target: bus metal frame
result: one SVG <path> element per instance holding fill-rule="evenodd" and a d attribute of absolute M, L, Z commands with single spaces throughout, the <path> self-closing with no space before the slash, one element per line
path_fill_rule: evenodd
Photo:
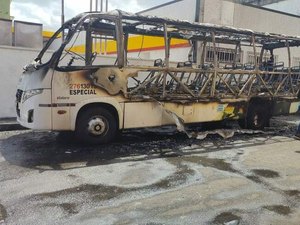
<path fill-rule="evenodd" d="M 104 19 L 108 19 L 115 22 L 117 46 L 117 66 L 120 68 L 136 69 L 138 71 L 147 71 L 152 74 L 149 78 L 124 94 L 128 98 L 138 97 L 140 95 L 146 94 L 159 100 L 167 99 L 171 101 L 182 100 L 190 101 L 214 99 L 235 99 L 240 98 L 247 99 L 254 96 L 260 95 L 265 97 L 276 98 L 296 98 L 299 94 L 299 70 L 292 70 L 291 65 L 291 58 L 290 47 L 300 46 L 300 38 L 291 36 L 264 33 L 230 27 L 207 24 L 190 23 L 185 21 L 173 20 L 127 13 L 119 10 L 109 14 L 99 13 L 84 13 L 65 23 L 63 27 L 73 26 L 74 27 L 54 57 L 51 63 L 52 67 L 57 67 L 59 56 L 72 36 L 81 25 L 87 20 L 89 20 L 89 25 L 98 20 Z M 230 69 L 218 68 L 218 59 L 216 49 L 216 43 L 236 44 L 236 52 L 243 45 L 247 44 L 253 47 L 254 57 L 258 57 L 257 47 L 261 48 L 260 56 L 267 50 L 272 51 L 278 48 L 286 48 L 288 55 L 288 67 L 281 71 L 267 70 L 262 70 L 262 56 L 259 63 L 255 61 L 254 69 L 242 69 L 237 67 L 237 58 Z M 127 43 L 129 34 L 155 36 L 163 37 L 165 41 L 165 56 L 163 64 L 151 67 L 147 66 L 131 66 L 127 65 Z M 170 66 L 170 44 L 171 38 L 177 38 L 189 40 L 192 43 L 201 41 L 204 49 L 208 42 L 213 43 L 214 59 L 213 64 L 206 68 L 205 67 L 204 57 L 205 51 L 199 56 L 200 64 L 197 68 L 187 67 L 176 67 Z M 87 38 L 86 47 L 86 66 L 81 68 L 90 69 L 96 68 L 91 65 L 92 49 L 92 40 Z M 176 82 L 181 90 L 177 92 L 168 90 L 171 86 L 167 84 Z M 149 84 L 158 86 L 159 92 L 149 91 Z M 140 29 L 141 25 L 145 27 L 151 25 L 151 29 Z M 187 73 L 189 78 L 188 83 L 185 82 L 184 78 Z M 91 36 L 89 29 L 87 29 L 87 36 Z M 193 89 L 197 84 L 197 90 Z"/>
<path fill-rule="evenodd" d="M 240 120 L 242 127 L 260 129 L 267 125 L 269 118 L 273 115 L 299 112 L 300 68 L 291 68 L 291 47 L 300 47 L 300 38 L 298 37 L 258 32 L 250 30 L 210 24 L 203 24 L 136 14 L 131 14 L 119 10 L 108 13 L 90 12 L 81 14 L 68 21 L 55 33 L 35 60 L 36 64 L 40 63 L 45 52 L 58 35 L 65 29 L 69 30 L 64 42 L 45 65 L 54 71 L 53 76 L 56 72 L 63 73 L 82 74 L 96 88 L 106 95 L 102 97 L 105 101 L 86 99 L 82 102 L 68 103 L 67 106 L 77 106 L 76 110 L 70 111 L 72 123 L 68 129 L 77 131 L 79 116 L 86 110 L 85 106 L 104 103 L 105 112 L 98 111 L 106 115 L 109 111 L 118 122 L 117 129 L 127 129 L 126 122 L 126 104 L 131 103 L 158 104 L 170 116 L 185 123 L 191 123 L 209 121 L 210 115 L 197 115 L 186 120 L 182 119 L 178 113 L 174 113 L 172 109 L 183 107 L 183 114 L 189 115 L 193 111 L 199 113 L 204 106 L 206 114 L 210 109 L 206 106 L 210 104 L 212 109 L 222 112 L 222 116 L 218 116 L 213 120 L 234 119 Z M 146 66 L 128 65 L 128 41 L 131 35 L 154 36 L 164 38 L 164 60 L 159 59 L 155 61 L 153 66 Z M 115 65 L 93 65 L 93 44 L 92 33 L 101 30 L 114 34 L 117 45 L 117 59 Z M 82 29 L 86 30 L 85 61 L 85 66 L 58 66 L 62 53 L 76 32 Z M 188 57 L 189 61 L 178 63 L 176 67 L 170 60 L 171 39 L 183 39 L 189 41 L 192 49 Z M 221 68 L 218 61 L 217 46 L 219 44 L 229 44 L 235 46 L 234 63 L 228 68 Z M 239 65 L 240 54 L 242 46 L 252 47 L 255 59 L 259 58 L 251 68 Z M 288 56 L 288 67 L 279 70 L 274 63 L 273 50 L 286 47 Z M 212 43 L 213 55 L 213 63 L 208 65 L 205 61 L 205 49 L 208 43 Z M 270 51 L 272 60 L 269 65 L 262 61 L 264 51 Z M 257 116 L 265 117 L 260 125 L 254 124 Z M 129 78 L 137 82 L 134 86 L 128 87 Z M 151 126 L 170 124 L 170 120 L 160 123 L 155 123 Z M 99 125 L 106 123 L 100 119 L 92 121 Z M 199 46 L 203 50 L 200 55 L 195 46 Z M 135 121 L 133 127 L 144 127 Z M 140 73 L 147 74 L 143 78 L 139 77 Z M 112 138 L 105 139 L 99 142 L 106 142 Z M 257 48 L 262 48 L 259 55 Z M 51 105 L 60 105 L 52 102 Z M 109 104 L 110 100 L 115 103 Z M 199 121 L 200 116 L 204 117 Z"/>

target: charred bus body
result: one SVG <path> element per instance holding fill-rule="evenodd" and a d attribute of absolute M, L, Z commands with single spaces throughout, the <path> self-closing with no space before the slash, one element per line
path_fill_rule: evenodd
<path fill-rule="evenodd" d="M 18 120 L 23 126 L 33 129 L 58 130 L 72 130 L 82 140 L 91 143 L 106 143 L 113 139 L 118 130 L 133 128 L 151 127 L 174 124 L 174 114 L 186 124 L 231 119 L 239 120 L 241 127 L 253 129 L 264 129 L 272 115 L 296 113 L 299 109 L 300 68 L 291 68 L 291 48 L 300 46 L 300 37 L 261 33 L 247 30 L 208 24 L 203 24 L 130 14 L 120 11 L 108 13 L 89 12 L 81 14 L 65 23 L 53 36 L 32 64 L 25 67 L 18 86 L 16 104 Z M 136 35 L 159 37 L 164 40 L 164 59 L 156 59 L 152 66 L 129 64 L 128 47 L 131 37 Z M 93 43 L 96 38 L 116 43 L 115 62 L 112 66 L 99 61 Z M 170 46 L 173 39 L 187 40 L 191 47 L 186 62 L 174 63 L 170 61 Z M 216 49 L 219 44 L 233 45 L 235 50 L 233 63 L 229 65 L 222 65 L 218 62 L 219 56 Z M 63 30 L 66 35 L 65 40 L 48 61 L 44 58 L 45 52 Z M 240 65 L 241 50 L 245 46 L 253 49 L 255 59 L 253 65 Z M 278 65 L 274 60 L 273 50 L 285 48 L 288 56 L 288 67 Z M 74 52 L 74 41 L 81 38 L 85 43 L 83 55 Z M 205 61 L 205 47 L 210 44 L 213 62 L 209 64 Z M 271 55 L 269 62 L 264 62 L 262 56 L 267 50 Z"/>

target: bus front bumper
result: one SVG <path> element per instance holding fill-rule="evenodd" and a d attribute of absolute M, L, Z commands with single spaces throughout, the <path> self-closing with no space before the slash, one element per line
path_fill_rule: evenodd
<path fill-rule="evenodd" d="M 44 90 L 41 94 L 33 96 L 29 99 L 23 102 L 22 100 L 18 102 L 18 100 L 16 103 L 17 121 L 24 127 L 32 129 L 43 130 L 51 130 L 52 128 L 52 123 L 51 119 L 52 109 L 50 102 L 51 102 L 51 94 L 50 90 Z"/>

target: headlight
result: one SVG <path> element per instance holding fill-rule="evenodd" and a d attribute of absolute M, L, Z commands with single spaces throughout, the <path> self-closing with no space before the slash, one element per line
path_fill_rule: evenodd
<path fill-rule="evenodd" d="M 23 97 L 23 101 L 22 101 L 23 103 L 28 99 L 33 96 L 40 94 L 43 92 L 43 89 L 36 89 L 32 90 L 29 90 L 24 92 Z"/>

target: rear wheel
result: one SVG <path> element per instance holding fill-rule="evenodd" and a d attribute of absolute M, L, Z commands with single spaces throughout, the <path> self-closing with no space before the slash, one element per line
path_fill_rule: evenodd
<path fill-rule="evenodd" d="M 113 140 L 116 135 L 117 131 L 117 124 L 116 119 L 110 111 L 104 108 L 98 107 L 93 107 L 87 109 L 80 113 L 76 124 L 76 128 L 75 133 L 78 139 L 86 143 L 93 144 L 100 144 L 107 143 Z"/>
<path fill-rule="evenodd" d="M 254 104 L 250 104 L 248 107 L 248 110 L 246 118 L 238 121 L 240 126 L 243 128 L 246 128 L 256 130 L 263 130 L 269 124 L 270 116 L 268 110 L 265 106 L 265 105 Z"/>

